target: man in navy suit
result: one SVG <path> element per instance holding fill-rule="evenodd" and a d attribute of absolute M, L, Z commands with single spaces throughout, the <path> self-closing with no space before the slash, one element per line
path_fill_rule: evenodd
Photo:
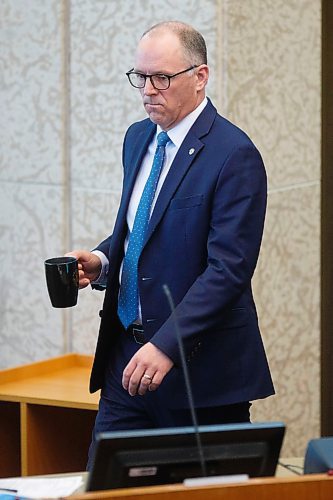
<path fill-rule="evenodd" d="M 121 201 L 113 233 L 92 252 L 78 250 L 71 253 L 79 258 L 80 286 L 106 287 L 99 337 L 91 378 L 91 391 L 102 389 L 99 409 L 95 426 L 95 434 L 101 431 L 191 425 L 191 420 L 175 325 L 176 316 L 182 338 L 199 425 L 250 421 L 250 401 L 272 395 L 274 390 L 259 330 L 257 316 L 251 288 L 251 281 L 257 262 L 263 232 L 267 192 L 265 169 L 260 154 L 246 134 L 218 114 L 205 92 L 209 74 L 205 43 L 202 35 L 188 25 L 177 21 L 157 24 L 145 33 L 138 44 L 134 68 L 127 73 L 130 84 L 139 89 L 148 118 L 131 126 L 126 133 L 123 149 L 124 182 Z M 158 134 L 162 131 L 167 132 L 169 141 L 165 147 L 165 157 L 151 208 L 149 220 L 137 266 L 138 307 L 136 317 L 130 325 L 121 324 L 118 311 L 125 257 L 139 204 L 152 165 Z M 171 313 L 163 285 L 168 285 L 176 310 Z"/>

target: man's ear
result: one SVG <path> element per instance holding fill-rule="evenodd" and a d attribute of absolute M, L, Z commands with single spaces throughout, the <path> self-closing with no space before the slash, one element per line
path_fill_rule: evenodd
<path fill-rule="evenodd" d="M 199 91 L 203 89 L 206 85 L 208 81 L 209 75 L 209 69 L 207 65 L 203 64 L 196 69 L 197 83 L 197 90 Z"/>

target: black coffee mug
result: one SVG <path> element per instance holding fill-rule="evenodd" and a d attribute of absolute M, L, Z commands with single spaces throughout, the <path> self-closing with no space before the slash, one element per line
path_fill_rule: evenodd
<path fill-rule="evenodd" d="M 78 262 L 75 257 L 58 257 L 54 258 L 48 259 L 45 262 L 45 272 L 48 291 L 52 306 L 56 308 L 63 308 L 75 306 L 77 302 L 78 291 L 79 287 Z"/>

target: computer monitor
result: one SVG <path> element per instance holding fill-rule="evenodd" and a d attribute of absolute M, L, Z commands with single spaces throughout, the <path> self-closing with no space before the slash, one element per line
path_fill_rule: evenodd
<path fill-rule="evenodd" d="M 186 427 L 101 433 L 98 438 L 91 470 L 88 475 L 87 491 L 94 491 L 117 488 L 157 485 L 182 482 L 188 478 L 199 477 L 203 475 L 194 427 Z M 285 431 L 285 425 L 279 421 L 271 423 L 251 423 L 204 426 L 199 426 L 200 435 L 207 476 L 246 474 L 250 477 L 274 476 Z"/>

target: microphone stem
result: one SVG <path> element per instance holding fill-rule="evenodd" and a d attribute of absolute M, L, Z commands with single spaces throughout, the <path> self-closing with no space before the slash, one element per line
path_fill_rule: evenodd
<path fill-rule="evenodd" d="M 182 368 L 184 373 L 185 383 L 189 404 L 192 420 L 196 438 L 198 453 L 199 451 L 199 458 L 203 477 L 207 476 L 206 464 L 204 458 L 203 450 L 195 408 L 194 403 L 190 380 L 187 366 L 183 344 L 181 336 L 174 304 L 169 288 L 165 283 L 163 288 L 169 303 L 171 311 L 174 317 L 174 321 L 177 339 L 179 347 Z"/>

